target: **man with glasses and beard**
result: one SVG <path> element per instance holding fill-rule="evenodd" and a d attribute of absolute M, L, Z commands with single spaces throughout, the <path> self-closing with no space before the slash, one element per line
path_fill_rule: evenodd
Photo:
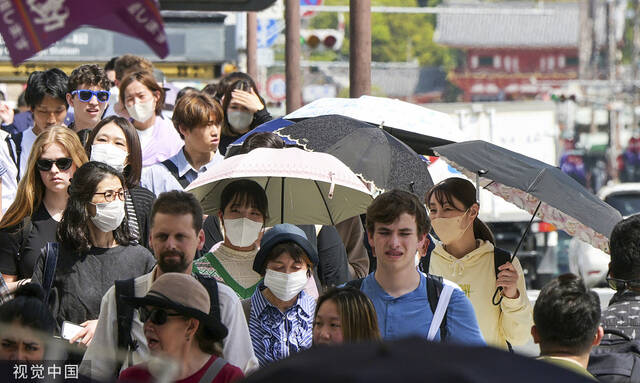
<path fill-rule="evenodd" d="M 134 280 L 134 296 L 139 297 L 145 296 L 154 281 L 161 275 L 169 272 L 190 273 L 197 250 L 202 249 L 204 242 L 204 233 L 202 229 L 202 208 L 192 194 L 180 191 L 171 191 L 160 195 L 153 205 L 150 222 L 151 226 L 150 245 L 156 255 L 157 265 L 151 273 L 139 277 Z M 143 329 L 143 324 L 135 312 L 130 325 L 131 343 L 123 364 L 118 361 L 122 359 L 117 357 L 118 349 L 119 326 L 116 287 L 114 286 L 103 297 L 98 324 L 93 340 L 85 354 L 80 369 L 81 374 L 99 380 L 110 381 L 124 368 L 146 361 L 150 355 Z M 218 309 L 221 321 L 233 336 L 226 337 L 223 343 L 223 353 L 227 361 L 243 370 L 245 374 L 259 366 L 254 354 L 246 321 L 240 301 L 232 289 L 222 283 L 217 283 L 217 292 L 211 292 L 211 279 L 204 281 L 206 277 L 198 276 L 198 280 L 207 288 L 210 294 L 217 294 L 219 306 L 210 308 L 213 314 Z"/>

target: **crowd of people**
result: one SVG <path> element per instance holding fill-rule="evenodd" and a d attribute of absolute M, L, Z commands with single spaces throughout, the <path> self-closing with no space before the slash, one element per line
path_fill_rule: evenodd
<path fill-rule="evenodd" d="M 529 301 L 521 264 L 496 246 L 492 231 L 480 220 L 474 184 L 461 178 L 444 179 L 423 196 L 394 189 L 377 196 L 364 214 L 333 225 L 294 225 L 285 223 L 267 227 L 270 201 L 260 184 L 244 178 L 229 183 L 221 193 L 218 214 L 205 215 L 195 195 L 183 190 L 215 164 L 258 148 L 284 149 L 283 139 L 272 133 L 255 133 L 238 148 L 228 150 L 230 143 L 271 118 L 253 80 L 245 73 L 232 73 L 201 90 L 184 88 L 168 108 L 164 86 L 155 79 L 153 65 L 144 58 L 126 54 L 102 66 L 91 64 L 78 66 L 69 77 L 57 68 L 30 74 L 23 96 L 29 111 L 0 114 L 3 120 L 0 159 L 1 194 L 0 245 L 0 356 L 6 360 L 39 361 L 52 357 L 56 335 L 70 344 L 63 359 L 80 365 L 80 375 L 97 381 L 150 382 L 163 375 L 180 382 L 230 382 L 308 348 L 360 342 L 381 342 L 415 335 L 431 341 L 507 349 L 533 340 L 540 345 L 541 357 L 592 378 L 587 371 L 589 350 L 603 338 L 599 302 L 578 277 L 563 274 L 542 290 L 534 308 Z M 612 236 L 612 278 L 618 291 L 616 301 L 640 295 L 639 287 L 625 281 L 638 279 L 639 245 L 630 250 L 626 243 L 637 239 Z M 618 226 L 640 231 L 639 218 L 632 218 Z M 620 321 L 603 316 L 603 323 L 619 326 Z M 493 298 L 497 287 L 501 289 L 496 305 Z M 67 121 L 67 111 L 73 109 L 73 121 Z"/>

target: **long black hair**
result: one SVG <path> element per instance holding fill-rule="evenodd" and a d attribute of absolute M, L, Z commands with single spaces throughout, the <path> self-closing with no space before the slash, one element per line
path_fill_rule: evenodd
<path fill-rule="evenodd" d="M 476 188 L 471 182 L 465 179 L 457 177 L 451 177 L 440 182 L 432 187 L 426 195 L 425 199 L 425 203 L 428 207 L 432 196 L 437 200 L 440 205 L 444 205 L 445 201 L 453 208 L 455 208 L 452 198 L 455 198 L 461 202 L 465 210 L 469 208 L 474 204 L 480 204 L 476 199 Z M 495 239 L 489 227 L 476 216 L 473 224 L 474 238 L 488 241 L 495 245 Z"/>
<path fill-rule="evenodd" d="M 91 247 L 88 224 L 90 217 L 87 207 L 96 192 L 98 184 L 109 175 L 118 178 L 125 189 L 126 184 L 122 174 L 112 167 L 101 162 L 89 161 L 76 170 L 69 187 L 69 193 L 70 197 L 57 230 L 57 241 L 64 247 L 73 251 L 87 252 Z M 113 231 L 115 241 L 120 245 L 128 245 L 135 240 L 129 230 L 128 221 L 126 216 L 120 226 Z"/>

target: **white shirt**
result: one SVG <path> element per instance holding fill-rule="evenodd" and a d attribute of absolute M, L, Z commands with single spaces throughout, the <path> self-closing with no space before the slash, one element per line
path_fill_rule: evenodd
<path fill-rule="evenodd" d="M 93 339 L 85 353 L 80 368 L 80 374 L 89 376 L 100 381 L 111 381 L 115 377 L 117 340 L 117 313 L 115 297 L 115 286 L 112 286 L 103 297 L 100 312 L 99 319 Z M 258 361 L 254 354 L 247 324 L 241 303 L 234 291 L 229 287 L 219 282 L 218 287 L 221 321 L 227 327 L 229 335 L 223 340 L 223 351 L 225 359 L 231 364 L 241 368 L 245 374 L 258 368 Z M 134 313 L 134 317 L 131 329 L 132 340 L 137 342 L 138 348 L 132 354 L 133 365 L 147 361 L 149 357 L 149 350 L 143 330 L 143 324 L 139 319 L 138 313 Z M 152 272 L 136 278 L 134 289 L 136 297 L 144 297 L 151 287 L 157 267 Z M 125 361 L 121 370 L 129 367 Z"/>
<path fill-rule="evenodd" d="M 10 154 L 6 139 L 9 134 L 3 131 L 0 135 L 0 161 L 2 161 L 7 169 L 7 171 L 2 177 L 2 213 L 4 214 L 8 208 L 13 202 L 16 196 L 17 188 L 17 179 L 18 171 L 15 163 Z M 37 137 L 33 132 L 33 127 L 23 131 L 21 145 L 22 150 L 20 158 L 20 178 L 24 177 L 28 164 L 28 159 L 34 142 Z M 15 142 L 10 139 L 11 149 L 15 156 L 16 150 Z"/>

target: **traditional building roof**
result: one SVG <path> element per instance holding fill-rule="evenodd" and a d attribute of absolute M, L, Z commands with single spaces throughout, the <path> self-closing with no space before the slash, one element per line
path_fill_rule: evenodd
<path fill-rule="evenodd" d="M 434 41 L 443 45 L 464 48 L 508 48 L 512 47 L 523 48 L 555 48 L 568 47 L 577 48 L 580 34 L 579 6 L 577 2 L 555 2 L 551 3 L 511 1 L 505 2 L 451 2 L 441 7 L 448 8 L 465 8 L 471 12 L 442 13 L 438 15 Z M 596 8 L 596 35 L 599 43 L 604 42 L 604 14 L 604 0 Z M 518 11 L 540 10 L 540 14 L 528 13 L 518 13 Z M 616 35 L 621 35 L 621 31 L 616 30 Z M 619 18 L 619 10 L 615 16 Z"/>

